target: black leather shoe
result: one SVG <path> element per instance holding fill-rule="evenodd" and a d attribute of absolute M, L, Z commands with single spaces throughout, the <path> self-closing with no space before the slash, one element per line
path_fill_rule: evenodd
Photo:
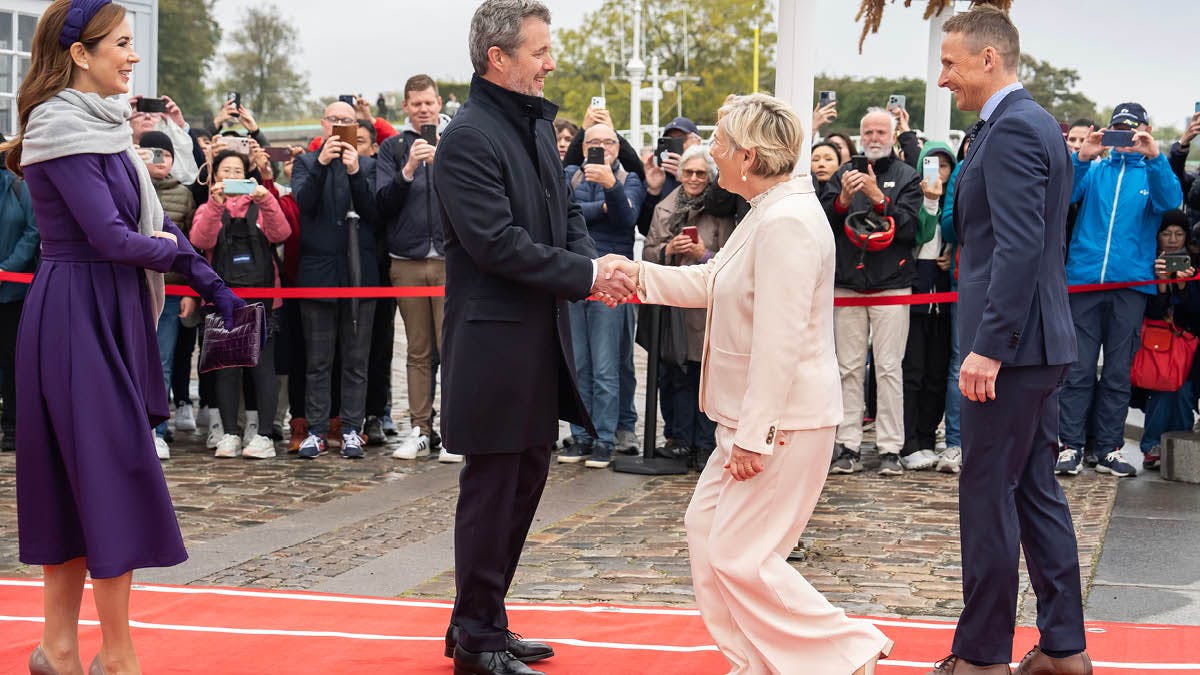
<path fill-rule="evenodd" d="M 543 643 L 524 640 L 518 634 L 508 631 L 507 651 L 520 661 L 524 663 L 530 663 L 546 659 L 554 656 L 554 651 L 550 646 Z M 445 641 L 445 658 L 454 658 L 457 642 L 456 629 L 452 624 L 447 630 Z"/>
<path fill-rule="evenodd" d="M 483 652 L 479 653 L 468 652 L 460 646 L 456 646 L 454 653 L 453 675 L 546 675 L 540 671 L 533 670 L 519 660 L 508 651 Z"/>

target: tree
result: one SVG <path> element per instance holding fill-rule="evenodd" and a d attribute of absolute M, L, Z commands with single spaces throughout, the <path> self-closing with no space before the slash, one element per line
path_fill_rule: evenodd
<path fill-rule="evenodd" d="M 862 0 L 854 21 L 863 20 L 863 29 L 860 37 L 859 46 L 860 54 L 868 34 L 877 33 L 881 25 L 884 9 L 889 0 Z M 953 10 L 955 0 L 928 0 L 923 17 L 927 20 L 940 14 L 945 10 Z M 973 0 L 971 5 L 993 5 L 1008 13 L 1014 0 Z M 911 7 L 913 0 L 905 0 L 904 7 Z M 896 0 L 890 0 L 893 4 Z"/>
<path fill-rule="evenodd" d="M 210 107 L 203 84 L 206 72 L 215 54 L 220 38 L 220 28 L 212 17 L 214 0 L 160 0 L 158 42 L 162 47 L 159 52 L 157 88 L 160 94 L 169 96 L 179 105 L 186 115 L 199 116 Z"/>
<path fill-rule="evenodd" d="M 283 120 L 304 109 L 304 100 L 309 94 L 307 75 L 299 71 L 294 62 L 300 50 L 296 29 L 276 6 L 269 4 L 249 7 L 244 13 L 241 24 L 232 34 L 233 51 L 224 54 L 227 73 L 218 85 L 219 91 L 239 91 L 242 95 L 243 105 L 254 112 L 257 121 Z"/>
<path fill-rule="evenodd" d="M 1056 68 L 1047 62 L 1038 60 L 1027 54 L 1021 54 L 1018 70 L 1018 78 L 1037 102 L 1060 121 L 1069 123 L 1073 120 L 1083 117 L 1096 119 L 1096 104 L 1080 92 L 1072 91 L 1079 79 L 1079 75 L 1076 70 L 1068 68 Z"/>
<path fill-rule="evenodd" d="M 777 39 L 773 4 L 764 0 L 644 0 L 644 60 L 648 68 L 657 54 L 661 68 L 668 76 L 684 72 L 685 43 L 690 74 L 701 78 L 700 82 L 681 82 L 683 113 L 701 125 L 715 122 L 716 111 L 729 93 L 746 93 L 751 89 L 754 29 L 760 27 L 760 78 L 754 89 L 774 86 L 775 72 L 772 64 Z M 561 117 L 581 121 L 592 96 L 601 95 L 603 85 L 613 122 L 622 127 L 629 118 L 629 82 L 613 79 L 612 75 L 623 75 L 633 41 L 633 20 L 628 14 L 629 3 L 622 0 L 606 0 L 599 9 L 586 15 L 580 28 L 558 29 L 556 39 L 558 70 L 547 79 L 546 96 L 562 106 Z M 661 123 L 676 115 L 677 93 L 666 93 L 661 102 Z M 650 104 L 643 104 L 643 112 L 649 113 Z"/>

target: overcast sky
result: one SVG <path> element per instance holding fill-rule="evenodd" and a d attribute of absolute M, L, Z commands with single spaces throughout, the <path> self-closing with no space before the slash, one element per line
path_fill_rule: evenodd
<path fill-rule="evenodd" d="M 1129 99 L 1144 103 L 1156 125 L 1181 125 L 1200 98 L 1200 76 L 1196 69 L 1200 3 L 1195 0 L 1156 0 L 1134 4 L 1121 0 L 1091 0 L 1084 2 L 1015 0 L 1012 15 L 1022 34 L 1022 51 L 1060 67 L 1072 67 L 1081 74 L 1080 89 L 1103 109 Z M 399 90 L 409 75 L 422 71 L 439 78 L 468 79 L 471 72 L 466 45 L 469 20 L 479 0 L 437 0 L 433 2 L 361 0 L 277 0 L 299 30 L 303 52 L 298 63 L 308 72 L 314 95 L 329 97 L 354 89 L 374 99 L 380 90 Z M 925 75 L 928 31 L 921 18 L 924 1 L 906 10 L 901 1 L 888 7 L 880 34 L 869 37 L 862 55 L 856 53 L 860 25 L 853 22 L 858 0 L 800 0 L 817 3 L 821 38 L 817 46 L 819 71 L 834 75 L 900 77 Z M 579 26 L 585 13 L 601 6 L 603 0 L 547 0 L 557 26 Z M 229 32 L 247 6 L 262 4 L 263 0 L 217 0 L 217 18 Z"/>

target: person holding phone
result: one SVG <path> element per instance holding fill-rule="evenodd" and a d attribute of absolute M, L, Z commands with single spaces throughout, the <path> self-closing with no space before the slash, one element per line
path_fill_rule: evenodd
<path fill-rule="evenodd" d="M 632 343 L 633 305 L 610 308 L 601 303 L 583 300 L 570 303 L 569 308 L 574 356 L 581 397 L 595 427 L 595 437 L 582 424 L 571 425 L 572 443 L 557 456 L 560 463 L 583 463 L 590 468 L 607 468 L 612 461 L 621 411 L 621 368 L 632 368 Z M 646 193 L 638 174 L 626 172 L 618 160 L 619 141 L 615 129 L 599 122 L 586 130 L 583 146 L 588 160 L 581 166 L 565 167 L 565 177 L 581 209 L 590 235 L 600 255 L 614 254 L 632 258 L 636 221 Z"/>
<path fill-rule="evenodd" d="M 1186 168 L 1189 154 L 1192 148 L 1192 143 L 1200 134 L 1200 101 L 1196 101 L 1195 110 L 1179 139 L 1171 145 L 1168 154 L 1169 162 L 1179 181 L 1184 194 L 1188 196 L 1187 204 L 1192 222 L 1200 221 L 1200 191 L 1196 191 L 1196 197 L 1192 198 L 1192 192 L 1196 182 L 1196 178 L 1200 173 L 1189 173 Z"/>
<path fill-rule="evenodd" d="M 1184 197 L 1179 182 L 1151 133 L 1150 119 L 1144 107 L 1134 101 L 1116 105 L 1107 129 L 1093 130 L 1073 157 L 1074 183 L 1071 202 L 1081 204 L 1068 251 L 1067 278 L 1070 285 L 1131 281 L 1153 280 L 1156 238 L 1163 214 L 1179 205 Z M 1147 301 L 1157 293 L 1154 285 L 1070 295 L 1070 307 L 1078 338 L 1078 359 L 1068 372 L 1060 400 L 1062 445 L 1056 471 L 1059 475 L 1077 475 L 1084 463 L 1115 477 L 1134 476 L 1137 469 L 1123 457 L 1124 423 L 1131 395 L 1130 370 Z M 1084 458 L 1090 403 L 1096 422 L 1096 456 Z M 1095 161 L 1104 149 L 1105 134 L 1116 144 L 1107 160 Z M 1104 350 L 1104 367 L 1098 374 L 1100 350 Z"/>
<path fill-rule="evenodd" d="M 168 135 L 174 147 L 181 149 L 172 164 L 172 174 L 184 185 L 190 185 L 196 181 L 198 174 L 198 167 L 192 154 L 193 141 L 189 133 L 190 129 L 179 106 L 168 96 L 160 97 L 163 112 L 140 112 L 141 96 L 135 95 L 129 98 L 129 103 L 133 111 L 130 121 L 135 145 L 139 143 L 143 134 L 152 131 L 159 131 Z"/>
<path fill-rule="evenodd" d="M 41 238 L 41 264 L 26 297 L 17 343 L 16 396 L 23 423 L 17 430 L 17 512 L 20 561 L 43 568 L 45 617 L 41 642 L 29 660 L 30 673 L 82 673 L 78 636 L 81 602 L 88 574 L 104 637 L 90 672 L 140 672 L 128 620 L 133 569 L 179 565 L 187 555 L 150 429 L 170 414 L 154 331 L 165 299 L 164 272 L 181 272 L 202 297 L 215 303 L 228 327 L 244 302 L 229 290 L 161 209 L 146 165 L 133 148 L 129 104 L 119 98 L 130 90 L 130 74 L 140 58 L 133 48 L 134 33 L 123 6 L 103 0 L 54 0 L 41 16 L 33 37 L 32 60 L 16 101 L 21 134 L 1 146 L 9 170 L 25 177 Z"/>

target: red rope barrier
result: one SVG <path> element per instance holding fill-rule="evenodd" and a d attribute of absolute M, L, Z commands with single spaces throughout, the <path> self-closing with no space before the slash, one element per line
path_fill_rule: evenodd
<path fill-rule="evenodd" d="M 405 287 L 320 287 L 244 288 L 233 289 L 238 296 L 248 299 L 346 299 L 355 298 L 366 299 L 432 297 L 443 297 L 445 290 L 444 286 L 409 286 Z M 868 294 L 861 297 L 840 297 L 835 299 L 835 306 L 886 306 L 951 303 L 957 302 L 958 293 L 954 292 L 924 294 L 896 295 L 873 297 Z M 1085 293 L 1145 286 L 1168 282 L 1157 280 L 1075 285 L 1068 288 L 1070 293 Z M 32 283 L 33 273 L 14 273 L 0 271 L 0 282 Z M 165 288 L 168 295 L 197 297 L 197 293 L 188 286 L 169 285 Z M 1174 280 L 1168 283 L 1188 282 L 1200 280 L 1200 274 L 1191 278 Z M 640 304 L 635 297 L 631 303 Z"/>

